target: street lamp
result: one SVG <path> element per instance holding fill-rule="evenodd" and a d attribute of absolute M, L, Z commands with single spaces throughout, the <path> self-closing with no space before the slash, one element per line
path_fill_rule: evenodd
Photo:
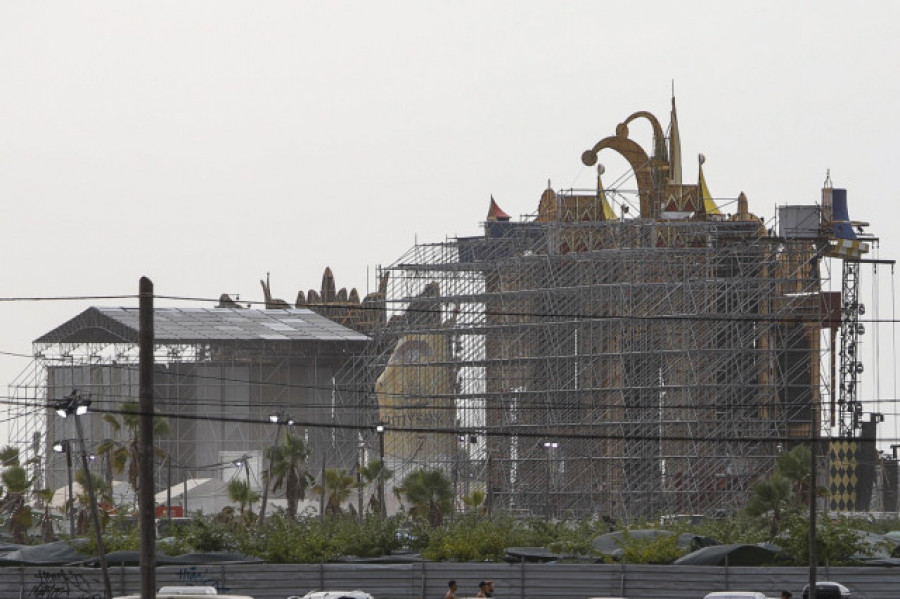
<path fill-rule="evenodd" d="M 264 485 L 263 492 L 258 520 L 258 528 L 262 529 L 264 522 L 267 504 L 267 500 L 268 492 L 274 466 L 275 454 L 278 447 L 281 429 L 280 425 L 293 426 L 295 421 L 291 418 L 279 413 L 274 413 L 269 415 L 269 421 L 276 426 L 275 440 L 271 450 L 268 471 L 263 478 Z"/>
<path fill-rule="evenodd" d="M 358 443 L 358 458 L 356 471 L 357 487 L 358 511 L 359 520 L 362 522 L 364 518 L 363 487 L 362 482 L 362 470 L 365 459 L 365 449 L 366 445 L 362 438 L 361 434 L 359 434 Z"/>
<path fill-rule="evenodd" d="M 100 525 L 100 521 L 93 483 L 88 465 L 88 459 L 81 421 L 78 417 L 87 413 L 91 402 L 90 397 L 84 398 L 76 388 L 69 395 L 53 401 L 53 408 L 62 419 L 74 415 L 75 426 L 81 448 L 81 455 L 82 465 L 85 475 L 87 489 L 97 545 L 98 554 L 104 581 L 105 598 L 111 599 L 113 595 L 108 570 L 105 550 Z"/>
<path fill-rule="evenodd" d="M 247 488 L 250 489 L 250 477 L 249 456 L 245 454 L 239 458 L 232 461 L 232 463 L 239 471 L 242 467 L 245 469 Z"/>
<path fill-rule="evenodd" d="M 83 398 L 78 394 L 77 390 L 73 390 L 71 394 L 54 402 L 54 408 L 58 416 L 64 419 L 71 415 L 80 416 L 86 414 L 92 402 L 89 398 Z"/>
<path fill-rule="evenodd" d="M 385 470 L 384 457 L 385 451 L 384 438 L 386 430 L 386 426 L 382 421 L 375 425 L 375 431 L 379 437 L 379 454 L 380 464 L 378 478 L 378 489 L 380 513 L 382 517 L 386 517 L 386 510 L 384 490 L 384 468 Z"/>
<path fill-rule="evenodd" d="M 470 493 L 471 465 L 472 446 L 478 443 L 478 436 L 473 434 L 469 434 L 465 436 L 466 440 L 465 444 L 464 485 L 463 491 L 465 496 L 468 497 Z"/>
<path fill-rule="evenodd" d="M 75 533 L 74 504 L 71 448 L 69 440 L 55 441 L 52 447 L 53 451 L 57 453 L 65 453 L 66 457 L 67 475 L 67 480 L 68 484 L 67 491 L 66 511 L 69 519 L 70 539 L 75 539 Z"/>
<path fill-rule="evenodd" d="M 546 519 L 549 521 L 551 517 L 551 511 L 552 507 L 551 500 L 551 452 L 559 447 L 559 443 L 555 441 L 542 441 L 541 446 L 546 450 L 546 461 L 547 465 L 546 480 Z"/>

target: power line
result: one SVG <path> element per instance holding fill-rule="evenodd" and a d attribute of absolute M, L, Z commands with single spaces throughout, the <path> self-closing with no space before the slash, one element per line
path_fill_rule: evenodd
<path fill-rule="evenodd" d="M 135 294 L 124 294 L 120 295 L 95 295 L 73 296 L 42 296 L 8 297 L 0 296 L 0 303 L 31 302 L 73 301 L 101 300 L 124 299 L 138 299 L 139 296 Z"/>
<path fill-rule="evenodd" d="M 493 437 L 545 439 L 549 437 L 563 439 L 582 440 L 645 441 L 718 442 L 766 442 L 799 443 L 807 442 L 809 438 L 784 435 L 780 436 L 710 436 L 706 437 L 673 435 L 617 433 L 575 433 L 554 430 L 559 427 L 570 428 L 576 427 L 587 428 L 606 426 L 613 428 L 639 428 L 648 423 L 636 423 L 625 425 L 621 423 L 598 424 L 541 424 L 529 425 L 542 430 L 527 430 L 524 426 L 514 431 L 506 427 L 475 426 L 463 427 L 432 427 L 386 426 L 389 433 L 467 435 Z M 175 413 L 157 411 L 152 416 L 175 420 L 187 420 L 276 426 L 267 419 L 243 418 Z M 362 431 L 374 434 L 373 425 L 360 425 L 330 422 L 325 423 L 299 420 L 295 419 L 294 426 L 317 429 L 333 429 Z M 90 412 L 101 414 L 143 416 L 147 414 L 137 411 L 128 411 L 95 408 L 91 407 Z M 886 438 L 881 441 L 892 441 L 895 439 Z"/>
<path fill-rule="evenodd" d="M 36 357 L 33 355 L 14 352 L 4 351 L 0 351 L 0 355 L 3 355 L 13 357 L 18 357 L 30 359 L 34 359 Z"/>
<path fill-rule="evenodd" d="M 613 320 L 660 321 L 773 323 L 813 323 L 826 321 L 825 316 L 786 316 L 759 314 L 749 314 L 745 316 L 720 316 L 709 314 L 634 315 L 630 314 L 615 314 L 567 313 L 527 311 L 477 310 L 474 314 L 487 317 L 523 317 L 605 321 Z M 406 313 L 446 315 L 450 308 L 425 308 L 408 305 L 415 302 L 428 303 L 439 303 L 443 306 L 450 306 L 456 304 L 485 304 L 483 299 L 474 298 L 469 300 L 457 298 L 451 300 L 412 297 L 402 300 L 381 300 L 386 304 L 397 304 L 405 307 L 391 310 Z M 55 301 L 67 301 L 101 299 L 138 299 L 137 295 L 86 296 L 8 297 L 0 297 L 0 302 Z M 314 312 L 313 308 L 328 310 L 369 311 L 385 311 L 386 307 L 373 305 L 355 304 L 323 303 L 306 303 L 298 308 L 288 309 L 308 309 Z M 219 299 L 191 296 L 165 295 L 155 295 L 154 299 L 164 299 L 174 301 L 187 301 L 209 303 L 218 303 Z M 859 319 L 859 323 L 880 324 L 899 323 L 900 319 L 890 318 Z M 483 323 L 463 323 L 455 327 L 460 330 Z M 243 304 L 266 305 L 265 301 L 242 301 Z M 274 313 L 280 309 L 271 309 Z M 326 314 L 319 314 L 327 318 Z"/>
<path fill-rule="evenodd" d="M 468 409 L 507 409 L 506 405 L 492 406 L 491 401 L 502 402 L 511 397 L 546 396 L 546 391 L 532 391 L 501 393 L 497 392 L 485 393 L 458 394 L 379 392 L 360 390 L 349 391 L 339 387 L 316 387 L 311 385 L 264 383 L 260 386 L 312 389 L 323 391 L 341 390 L 347 392 L 397 400 L 429 400 L 443 403 L 451 400 L 455 405 L 427 405 L 380 401 L 371 404 L 393 409 L 439 411 L 464 411 Z M 710 411 L 733 410 L 751 410 L 763 407 L 798 408 L 812 406 L 812 401 L 780 401 L 767 404 L 752 401 L 742 402 L 724 402 L 697 404 L 689 403 L 663 403 L 663 409 L 704 410 Z M 584 406 L 577 401 L 578 396 L 600 393 L 613 394 L 634 388 L 624 387 L 586 388 L 562 391 L 564 396 L 576 396 L 571 405 L 567 402 L 558 400 L 527 403 L 516 407 L 516 411 L 546 410 L 549 403 L 555 409 L 577 409 Z M 249 402 L 243 403 L 228 402 L 228 406 L 241 407 L 327 409 L 334 407 L 331 402 L 296 402 L 284 401 L 262 404 Z M 594 403 L 589 404 L 592 409 L 638 409 L 659 410 L 659 404 Z M 136 397 L 109 393 L 91 397 L 95 403 L 116 403 L 137 402 Z M 702 386 L 692 385 L 672 386 L 650 389 L 672 392 L 682 389 L 706 388 L 722 390 L 720 386 L 711 384 Z M 19 408 L 29 403 L 10 396 L 0 396 L 0 404 Z M 159 405 L 176 404 L 183 400 L 177 397 L 156 396 L 155 400 Z M 190 405 L 215 407 L 223 404 L 219 399 L 192 401 Z M 869 398 L 865 401 L 895 404 L 899 398 L 882 398 Z M 248 384 L 244 379 L 212 379 L 221 382 L 236 382 Z M 481 403 L 483 405 L 459 406 L 459 402 Z"/>

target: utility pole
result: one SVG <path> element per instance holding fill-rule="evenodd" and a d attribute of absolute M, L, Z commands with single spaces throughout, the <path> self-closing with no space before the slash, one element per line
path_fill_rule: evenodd
<path fill-rule="evenodd" d="M 818 418 L 813 411 L 811 426 L 811 452 L 809 502 L 809 588 L 808 599 L 816 599 L 817 571 L 817 551 L 816 542 L 817 510 L 816 500 L 817 480 L 817 458 L 819 445 L 818 438 Z"/>
<path fill-rule="evenodd" d="M 155 570 L 156 566 L 155 537 L 155 510 L 153 476 L 153 433 L 154 399 L 153 373 L 154 367 L 154 294 L 152 281 L 146 277 L 141 277 L 139 284 L 139 396 L 140 416 L 138 446 L 138 454 L 140 458 L 139 480 L 140 546 L 141 599 L 154 599 L 156 595 Z"/>
<path fill-rule="evenodd" d="M 88 466 L 87 453 L 80 419 L 76 416 L 74 419 L 77 433 L 81 446 L 81 456 L 91 508 L 92 519 L 96 534 L 96 538 L 98 546 L 98 556 L 102 570 L 105 594 L 106 599 L 111 599 L 113 598 L 107 563 L 105 547 L 103 542 L 96 497 L 91 474 Z"/>

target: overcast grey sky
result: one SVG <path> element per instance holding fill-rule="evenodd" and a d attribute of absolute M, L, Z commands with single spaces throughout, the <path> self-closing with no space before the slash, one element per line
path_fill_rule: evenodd
<path fill-rule="evenodd" d="M 871 221 L 884 258 L 900 258 L 896 234 L 900 229 L 895 173 L 900 125 L 900 3 L 894 2 L 581 2 L 371 2 L 36 2 L 0 2 L 0 192 L 4 221 L 2 298 L 136 294 L 140 275 L 150 276 L 159 295 L 217 298 L 222 291 L 261 301 L 260 279 L 270 272 L 274 294 L 292 303 L 299 289 L 318 288 L 325 265 L 334 268 L 338 286 L 357 287 L 364 294 L 377 264 L 390 264 L 415 242 L 478 233 L 492 194 L 510 215 L 533 213 L 549 178 L 555 188 L 592 187 L 595 173 L 581 164 L 580 155 L 634 110 L 654 111 L 667 126 L 672 80 L 676 88 L 686 181 L 696 177 L 696 153 L 706 154 L 705 175 L 714 196 L 733 199 L 744 190 L 753 212 L 770 219 L 779 203 L 816 203 L 828 167 L 836 186 L 848 188 L 851 218 Z M 32 340 L 93 304 L 124 302 L 0 302 L 0 382 L 9 383 L 29 362 Z M 881 317 L 892 318 L 891 277 L 883 277 Z M 881 398 L 895 397 L 892 363 L 879 381 Z M 893 338 L 890 326 L 881 338 L 882 363 Z M 650 132 L 635 126 L 632 135 L 647 144 Z M 158 301 L 157 305 L 201 305 Z M 876 393 L 872 382 L 862 397 Z"/>

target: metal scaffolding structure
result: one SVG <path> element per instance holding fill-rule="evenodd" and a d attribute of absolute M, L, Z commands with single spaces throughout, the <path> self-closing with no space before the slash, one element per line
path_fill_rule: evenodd
<path fill-rule="evenodd" d="M 757 219 L 704 221 L 638 219 L 618 221 L 487 222 L 485 236 L 416 246 L 384 272 L 388 280 L 386 300 L 395 315 L 338 381 L 342 406 L 369 405 L 373 419 L 386 423 L 386 460 L 398 480 L 415 468 L 441 468 L 453 479 L 460 494 L 483 488 L 491 507 L 537 515 L 595 514 L 629 520 L 661 514 L 731 512 L 745 502 L 751 484 L 771 469 L 774 456 L 791 439 L 807 439 L 819 399 L 820 282 L 816 243 L 772 238 Z M 557 196 L 563 205 L 571 193 Z"/>
<path fill-rule="evenodd" d="M 353 444 L 359 438 L 356 430 L 331 428 L 333 375 L 349 354 L 356 351 L 368 337 L 305 309 L 253 310 L 221 306 L 217 308 L 157 309 L 154 383 L 155 408 L 167 420 L 170 431 L 154 443 L 170 461 L 156 469 L 155 488 L 164 489 L 188 479 L 246 477 L 252 489 L 260 489 L 264 481 L 265 455 L 274 442 L 278 425 L 269 420 L 272 414 L 292 415 L 300 423 L 291 430 L 302 437 L 309 449 L 311 463 L 320 464 L 329 455 L 328 467 L 349 467 L 354 464 L 334 463 L 332 445 L 345 436 Z M 20 450 L 22 460 L 34 465 L 34 477 L 40 487 L 62 488 L 66 479 L 66 456 L 50 451 L 56 441 L 76 441 L 70 418 L 62 419 L 54 415 L 53 402 L 74 392 L 92 401 L 89 413 L 82 417 L 86 452 L 93 455 L 104 441 L 127 445 L 137 432 L 128 428 L 123 407 L 139 399 L 137 308 L 91 308 L 37 339 L 34 345 L 36 358 L 29 370 L 12 385 L 15 401 L 7 405 L 12 441 Z M 124 473 L 114 476 L 109 454 L 95 460 L 91 468 L 108 479 L 124 480 Z M 118 427 L 107 421 L 110 416 L 119 421 Z"/>
<path fill-rule="evenodd" d="M 483 236 L 415 246 L 382 273 L 388 324 L 371 332 L 369 348 L 338 376 L 340 405 L 367 408 L 371 421 L 385 424 L 385 460 L 397 479 L 418 468 L 440 468 L 453 479 L 458 496 L 483 489 L 489 508 L 548 517 L 592 515 L 633 521 L 662 514 L 729 514 L 745 503 L 753 483 L 771 471 L 777 453 L 808 439 L 820 425 L 822 294 L 821 262 L 830 247 L 817 219 L 810 235 L 774 235 L 750 210 L 742 193 L 733 214 L 724 215 L 706 187 L 701 165 L 697 184 L 681 181 L 680 145 L 674 103 L 668 137 L 653 114 L 637 111 L 581 156 L 585 166 L 597 165 L 600 150 L 614 150 L 629 162 L 638 187 L 632 194 L 603 188 L 599 176 L 596 190 L 544 191 L 536 215 L 514 223 L 492 199 Z M 646 119 L 655 133 L 650 154 L 629 138 L 629 123 Z"/>

